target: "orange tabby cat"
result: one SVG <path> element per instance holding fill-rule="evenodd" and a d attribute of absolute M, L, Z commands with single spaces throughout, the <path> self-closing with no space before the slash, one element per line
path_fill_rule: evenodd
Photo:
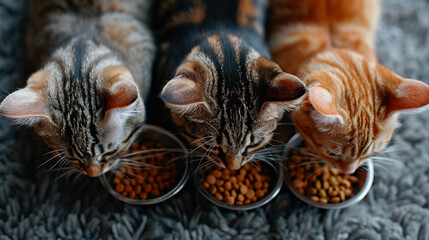
<path fill-rule="evenodd" d="M 369 157 L 378 154 L 388 145 L 398 121 L 398 113 L 404 110 L 418 108 L 429 104 L 429 86 L 419 81 L 402 78 L 391 70 L 377 63 L 374 44 L 375 32 L 379 15 L 380 3 L 376 0 L 272 0 L 269 15 L 269 47 L 274 58 L 284 71 L 296 75 L 305 82 L 308 88 L 308 94 L 301 107 L 292 113 L 296 128 L 307 144 L 313 147 L 319 156 L 335 167 L 346 173 L 351 173 Z"/>

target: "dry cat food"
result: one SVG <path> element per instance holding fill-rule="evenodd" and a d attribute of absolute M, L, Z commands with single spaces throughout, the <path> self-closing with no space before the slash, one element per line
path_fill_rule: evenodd
<path fill-rule="evenodd" d="M 293 184 L 300 193 L 308 197 L 315 202 L 325 203 L 339 203 L 355 195 L 359 190 L 359 181 L 358 176 L 341 173 L 337 170 L 326 165 L 320 164 L 320 160 L 314 157 L 310 156 L 312 150 L 304 147 L 299 150 L 293 150 L 291 157 L 288 162 L 289 175 Z"/>
<path fill-rule="evenodd" d="M 245 165 L 239 170 L 229 170 L 213 166 L 204 168 L 200 174 L 201 178 L 200 179 L 205 189 L 217 199 L 232 205 L 247 205 L 257 201 L 266 195 L 270 186 L 270 177 L 268 168 L 264 165 L 255 166 L 251 163 Z"/>
<path fill-rule="evenodd" d="M 134 143 L 126 154 L 129 153 L 154 149 L 160 149 L 159 151 L 150 151 L 133 155 L 132 158 L 142 164 L 135 163 L 131 166 L 125 166 L 121 167 L 121 172 L 114 173 L 113 181 L 110 182 L 116 191 L 123 196 L 135 199 L 146 199 L 156 197 L 163 194 L 172 188 L 176 184 L 179 172 L 176 161 L 167 162 L 176 157 L 176 154 L 171 152 L 165 153 L 165 151 L 161 149 L 165 149 L 165 146 L 161 143 L 144 142 L 140 144 Z"/>

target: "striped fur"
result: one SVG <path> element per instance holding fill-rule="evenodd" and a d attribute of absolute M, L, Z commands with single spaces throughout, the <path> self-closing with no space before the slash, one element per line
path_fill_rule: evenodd
<path fill-rule="evenodd" d="M 278 62 L 282 69 L 297 75 L 304 81 L 309 90 L 302 106 L 293 112 L 293 119 L 297 129 L 308 145 L 312 146 L 322 158 L 332 165 L 345 172 L 352 172 L 369 157 L 379 154 L 389 143 L 398 121 L 398 113 L 403 110 L 421 107 L 429 103 L 429 87 L 421 82 L 400 77 L 392 71 L 377 63 L 374 44 L 375 31 L 378 19 L 380 3 L 374 0 L 355 0 L 351 1 L 331 0 L 305 0 L 301 1 L 285 0 L 272 0 L 269 17 L 269 46 L 274 58 Z"/>
<path fill-rule="evenodd" d="M 268 143 L 284 110 L 289 110 L 297 105 L 306 91 L 301 81 L 295 77 L 281 71 L 277 64 L 269 60 L 269 56 L 263 42 L 263 29 L 266 3 L 262 0 L 218 1 L 186 0 L 160 1 L 157 8 L 158 37 L 161 50 L 158 66 L 157 81 L 166 82 L 160 95 L 170 110 L 173 121 L 187 140 L 197 148 L 201 147 L 207 154 L 209 158 L 219 165 L 231 169 L 237 169 L 252 159 L 254 153 Z"/>
<path fill-rule="evenodd" d="M 0 104 L 0 113 L 8 117 L 14 118 L 18 124 L 31 125 L 50 147 L 57 150 L 60 165 L 67 163 L 89 176 L 96 177 L 107 171 L 117 163 L 119 155 L 126 150 L 139 131 L 145 119 L 145 106 L 143 100 L 147 97 L 150 86 L 152 62 L 155 54 L 153 38 L 143 20 L 144 12 L 148 10 L 148 1 L 72 1 L 45 0 L 32 2 L 30 27 L 28 35 L 28 43 L 29 55 L 40 69 L 30 77 L 25 88 L 11 94 Z"/>

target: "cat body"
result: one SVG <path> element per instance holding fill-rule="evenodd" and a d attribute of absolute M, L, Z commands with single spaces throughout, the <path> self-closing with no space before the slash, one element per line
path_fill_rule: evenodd
<path fill-rule="evenodd" d="M 154 39 L 143 19 L 149 8 L 149 1 L 120 1 L 116 0 L 100 1 L 72 1 L 46 0 L 44 1 L 32 1 L 30 13 L 31 20 L 27 36 L 27 47 L 29 56 L 39 70 L 30 76 L 26 87 L 14 92 L 5 98 L 0 106 L 0 113 L 15 120 L 19 124 L 32 126 L 35 130 L 55 152 L 59 160 L 72 166 L 91 177 L 96 177 L 107 171 L 118 162 L 119 155 L 125 151 L 138 133 L 145 119 L 145 106 L 144 101 L 148 94 L 151 81 L 151 70 L 155 52 Z"/>
<path fill-rule="evenodd" d="M 261 0 L 217 1 L 191 0 L 175 0 L 171 1 L 158 1 L 155 12 L 156 34 L 160 52 L 156 68 L 156 78 L 162 89 L 161 98 L 170 111 L 172 120 L 183 136 L 193 145 L 206 151 L 207 156 L 217 164 L 230 169 L 237 169 L 251 160 L 254 153 L 268 143 L 284 110 L 291 109 L 299 103 L 306 90 L 302 82 L 294 76 L 282 72 L 276 63 L 271 61 L 263 40 L 265 19 L 266 1 Z"/>
<path fill-rule="evenodd" d="M 285 0 L 271 0 L 268 39 L 270 51 L 283 70 L 296 75 L 304 81 L 308 89 L 308 94 L 302 105 L 291 113 L 297 130 L 309 146 L 313 147 L 322 159 L 344 172 L 351 173 L 368 158 L 382 152 L 389 143 L 398 121 L 398 113 L 404 110 L 418 108 L 429 104 L 429 87 L 422 82 L 401 77 L 391 70 L 377 63 L 374 42 L 380 7 L 380 1 L 368 0 L 341 1 L 337 0 L 305 0 L 301 1 Z"/>

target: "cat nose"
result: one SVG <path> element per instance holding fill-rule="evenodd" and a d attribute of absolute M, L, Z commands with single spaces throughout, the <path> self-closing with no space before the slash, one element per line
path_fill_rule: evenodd
<path fill-rule="evenodd" d="M 229 153 L 225 153 L 225 167 L 230 170 L 236 170 L 240 169 L 242 164 L 243 158 L 242 156 L 237 154 L 237 155 Z"/>
<path fill-rule="evenodd" d="M 85 168 L 84 168 L 86 172 L 89 177 L 97 177 L 101 175 L 102 173 L 101 167 L 98 163 L 94 163 L 92 164 L 85 164 Z"/>
<path fill-rule="evenodd" d="M 342 173 L 349 174 L 353 174 L 356 170 L 358 166 L 356 162 L 344 162 L 344 161 L 340 163 L 336 166 Z"/>

